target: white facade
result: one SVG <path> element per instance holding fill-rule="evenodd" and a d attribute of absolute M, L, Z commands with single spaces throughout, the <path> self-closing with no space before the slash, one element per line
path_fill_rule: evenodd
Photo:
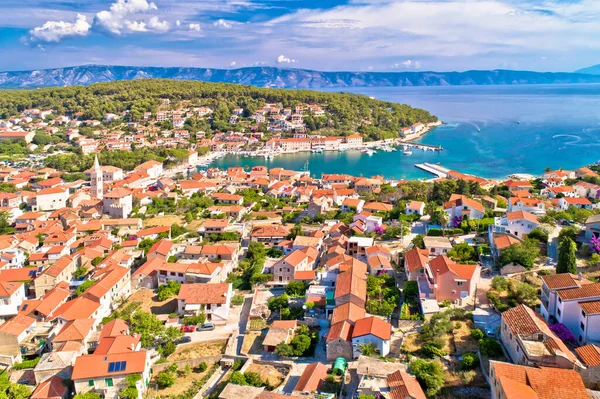
<path fill-rule="evenodd" d="M 381 356 L 385 356 L 389 353 L 390 349 L 390 340 L 384 340 L 371 334 L 352 338 L 353 355 L 355 359 L 361 355 L 359 345 L 362 344 L 369 344 L 371 343 L 375 345 Z"/>

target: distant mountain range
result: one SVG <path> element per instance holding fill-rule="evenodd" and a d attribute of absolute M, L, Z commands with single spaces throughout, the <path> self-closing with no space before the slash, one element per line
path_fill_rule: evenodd
<path fill-rule="evenodd" d="M 15 88 L 84 85 L 115 80 L 128 80 L 144 78 L 161 78 L 215 82 L 235 83 L 263 87 L 296 88 L 361 87 L 412 86 L 481 85 L 547 84 L 584 83 L 600 83 L 600 66 L 583 69 L 574 73 L 562 72 L 542 72 L 503 70 L 477 70 L 461 72 L 331 72 L 270 67 L 252 67 L 236 69 L 188 68 L 180 67 L 146 67 L 86 65 L 72 67 L 27 71 L 18 71 L 0 72 L 0 88 Z"/>
<path fill-rule="evenodd" d="M 575 73 L 586 74 L 596 75 L 600 75 L 600 64 L 596 64 L 598 65 L 595 65 L 575 71 Z"/>

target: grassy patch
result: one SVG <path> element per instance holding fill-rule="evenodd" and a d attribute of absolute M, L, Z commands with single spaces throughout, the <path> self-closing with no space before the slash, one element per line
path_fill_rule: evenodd
<path fill-rule="evenodd" d="M 222 354 L 224 353 L 227 340 L 217 340 L 219 341 L 203 342 L 179 345 L 176 351 L 167 359 L 170 361 L 177 361 L 193 359 L 205 356 L 212 356 Z"/>

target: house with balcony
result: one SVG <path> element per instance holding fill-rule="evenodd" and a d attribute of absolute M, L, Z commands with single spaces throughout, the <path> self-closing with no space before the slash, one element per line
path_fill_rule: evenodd
<path fill-rule="evenodd" d="M 511 234 L 522 239 L 523 239 L 533 230 L 541 225 L 537 216 L 526 211 L 521 210 L 517 211 L 511 212 L 502 217 L 496 217 L 494 220 L 494 224 L 489 226 L 490 233 L 502 233 Z"/>
<path fill-rule="evenodd" d="M 543 280 L 540 311 L 544 318 L 550 322 L 556 322 L 564 324 L 576 338 L 579 344 L 600 343 L 600 317 L 600 283 L 594 283 L 565 273 L 552 276 L 544 276 Z M 556 277 L 549 280 L 548 277 Z"/>
<path fill-rule="evenodd" d="M 417 278 L 422 310 L 426 316 L 439 310 L 436 304 L 446 300 L 458 305 L 463 305 L 473 297 L 477 285 L 479 281 L 481 268 L 479 265 L 460 265 L 443 255 L 438 256 L 438 257 L 431 259 L 422 272 Z"/>
<path fill-rule="evenodd" d="M 558 293 L 559 291 L 576 289 L 586 285 L 592 284 L 593 282 L 583 278 L 581 275 L 576 275 L 564 273 L 540 277 L 542 281 L 541 298 L 540 313 L 548 323 L 553 324 L 557 322 L 559 314 L 558 307 Z M 562 316 L 562 311 L 560 311 L 560 315 Z"/>

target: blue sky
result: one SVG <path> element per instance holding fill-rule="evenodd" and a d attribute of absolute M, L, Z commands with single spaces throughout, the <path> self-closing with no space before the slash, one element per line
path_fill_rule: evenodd
<path fill-rule="evenodd" d="M 492 69 L 502 68 L 547 71 L 571 71 L 600 62 L 600 0 L 251 0 L 62 0 L 0 0 L 0 70 L 36 69 L 87 64 L 96 64 L 233 68 L 256 65 L 269 65 L 323 70 L 394 71 Z"/>

